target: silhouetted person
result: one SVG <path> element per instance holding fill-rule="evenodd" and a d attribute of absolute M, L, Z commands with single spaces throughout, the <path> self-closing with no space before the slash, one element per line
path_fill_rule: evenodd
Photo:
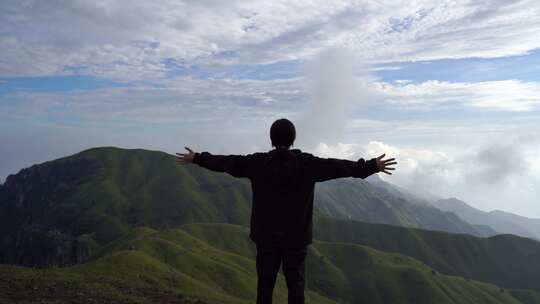
<path fill-rule="evenodd" d="M 357 161 L 331 158 L 320 158 L 297 149 L 290 149 L 297 135 L 293 123 L 286 119 L 278 119 L 272 125 L 270 131 L 271 142 L 274 149 L 268 152 L 261 152 L 245 155 L 213 155 L 208 152 L 196 153 L 186 146 L 189 153 L 177 153 L 177 162 L 181 164 L 194 163 L 213 171 L 225 172 L 235 177 L 246 177 L 250 179 L 252 188 L 252 208 L 250 237 L 256 244 L 257 253 L 256 264 L 258 278 L 257 289 L 257 304 L 272 304 L 272 296 L 277 274 L 281 265 L 285 276 L 288 289 L 288 304 L 304 303 L 304 262 L 308 246 L 312 241 L 312 226 L 313 204 L 315 183 L 343 177 L 354 177 L 365 178 L 372 174 L 379 172 L 390 174 L 391 166 L 396 164 L 394 158 L 383 160 L 384 155 L 366 161 L 361 158 Z"/>

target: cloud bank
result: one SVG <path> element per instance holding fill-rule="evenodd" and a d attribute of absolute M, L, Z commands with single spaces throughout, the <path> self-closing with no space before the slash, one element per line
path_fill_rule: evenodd
<path fill-rule="evenodd" d="M 489 58 L 523 54 L 540 47 L 540 22 L 537 17 L 540 13 L 540 4 L 534 0 L 508 1 L 369 1 L 225 1 L 69 1 L 8 0 L 0 2 L 0 77 L 68 74 L 79 73 L 123 80 L 154 78 L 165 78 L 176 69 L 244 63 L 257 64 L 311 58 L 326 48 L 337 46 L 347 49 L 370 62 L 393 62 L 478 57 Z"/>
<path fill-rule="evenodd" d="M 405 109 L 428 110 L 436 108 L 443 108 L 465 106 L 485 110 L 520 111 L 527 111 L 538 110 L 540 106 L 540 82 L 529 81 L 514 80 L 490 81 L 478 82 L 474 83 L 450 82 L 433 80 L 415 84 L 405 82 L 387 83 L 382 82 L 375 84 L 376 89 L 385 101 L 395 106 L 399 106 Z"/>
<path fill-rule="evenodd" d="M 377 141 L 372 141 L 366 144 L 351 144 L 339 143 L 335 145 L 320 144 L 313 152 L 325 157 L 335 157 L 355 160 L 362 157 L 366 159 L 384 154 L 396 158 L 398 162 L 397 169 L 391 177 L 384 174 L 378 174 L 382 178 L 417 193 L 427 193 L 442 197 L 457 197 L 466 201 L 476 207 L 489 211 L 494 209 L 509 210 L 519 209 L 522 215 L 537 218 L 540 214 L 540 208 L 534 203 L 540 194 L 538 169 L 539 159 L 536 152 L 540 144 L 539 138 L 515 138 L 517 139 L 485 146 L 473 147 L 456 155 L 450 155 L 444 152 L 428 149 L 420 149 L 400 148 Z"/>

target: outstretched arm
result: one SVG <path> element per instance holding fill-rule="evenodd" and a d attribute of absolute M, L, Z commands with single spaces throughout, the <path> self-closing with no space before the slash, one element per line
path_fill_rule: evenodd
<path fill-rule="evenodd" d="M 391 165 L 397 164 L 394 158 L 384 160 L 384 154 L 376 158 L 371 159 L 367 161 L 362 158 L 358 159 L 358 161 L 354 161 L 343 159 L 314 157 L 311 167 L 313 177 L 316 182 L 320 182 L 332 179 L 347 177 L 365 178 L 375 173 L 382 172 L 391 175 L 390 170 L 396 170 Z"/>
<path fill-rule="evenodd" d="M 210 170 L 218 172 L 224 172 L 236 177 L 250 177 L 252 166 L 249 165 L 254 154 L 243 156 L 245 155 L 213 155 L 208 152 L 203 152 L 201 153 L 195 152 L 188 147 L 184 147 L 190 153 L 176 153 L 177 157 L 176 158 L 178 164 L 186 164 L 193 163 Z"/>

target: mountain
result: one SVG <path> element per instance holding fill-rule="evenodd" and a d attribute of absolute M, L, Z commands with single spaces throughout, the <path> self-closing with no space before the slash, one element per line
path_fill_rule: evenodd
<path fill-rule="evenodd" d="M 384 181 L 377 175 L 373 175 L 365 179 L 371 184 L 375 186 L 379 192 L 388 192 L 397 197 L 401 197 L 412 204 L 424 206 L 429 206 L 433 207 L 433 202 L 441 200 L 442 199 L 426 191 L 419 193 L 413 193 L 409 190 L 393 184 Z M 482 224 L 478 224 L 466 222 L 465 227 L 472 226 L 475 231 L 474 233 L 468 233 L 479 236 L 488 237 L 496 235 L 498 232 L 488 225 Z M 456 214 L 450 210 L 446 210 L 435 206 L 437 209 Z M 455 232 L 448 229 L 431 229 L 434 230 L 439 230 L 451 232 Z M 461 216 L 459 222 L 463 223 Z M 425 228 L 430 229 L 427 227 L 420 227 Z"/>
<path fill-rule="evenodd" d="M 322 214 L 336 218 L 349 219 L 373 223 L 380 223 L 393 225 L 451 232 L 456 233 L 465 233 L 480 236 L 490 236 L 496 233 L 488 227 L 481 227 L 473 225 L 463 220 L 451 212 L 442 212 L 425 201 L 404 192 L 388 184 L 383 187 L 358 179 L 349 178 L 328 181 L 317 185 L 315 204 Z"/>
<path fill-rule="evenodd" d="M 403 254 L 414 258 L 445 274 L 456 275 L 481 281 L 489 282 L 507 288 L 525 288 L 540 291 L 540 242 L 531 239 L 510 235 L 499 235 L 488 238 L 482 238 L 469 235 L 440 232 L 378 224 L 372 224 L 346 220 L 340 220 L 328 218 L 319 218 L 314 226 L 314 235 L 317 240 L 358 244 L 368 246 L 383 251 Z"/>
<path fill-rule="evenodd" d="M 369 182 L 369 183 L 377 188 L 382 191 L 393 193 L 395 196 L 402 197 L 409 201 L 425 205 L 429 205 L 431 201 L 438 200 L 441 198 L 431 194 L 426 191 L 419 193 L 414 191 L 414 193 L 407 189 L 402 187 L 385 181 L 378 175 L 372 175 L 365 179 Z"/>
<path fill-rule="evenodd" d="M 517 225 L 521 227 L 532 234 L 534 238 L 539 239 L 540 241 L 540 219 L 535 218 L 531 218 L 525 217 L 510 213 L 498 210 L 494 210 L 489 212 L 489 214 L 500 221 L 508 222 Z"/>
<path fill-rule="evenodd" d="M 507 233 L 532 238 L 540 239 L 540 219 L 532 219 L 500 211 L 487 212 L 474 208 L 462 201 L 455 198 L 450 198 L 432 202 L 434 206 L 442 210 L 452 212 L 468 222 L 473 224 L 486 225 L 494 229 L 500 233 Z"/>
<path fill-rule="evenodd" d="M 254 303 L 256 287 L 255 252 L 245 227 L 226 224 L 189 224 L 176 229 L 157 230 L 141 227 L 132 229 L 124 236 L 106 246 L 89 262 L 71 267 L 36 270 L 17 266 L 0 265 L 0 302 L 43 303 L 154 303 L 201 304 Z M 415 259 L 399 254 L 386 253 L 361 245 L 329 242 L 315 242 L 309 249 L 306 261 L 306 299 L 308 303 L 368 303 L 465 304 L 469 303 L 518 304 L 520 297 L 529 301 L 524 303 L 538 303 L 538 293 L 528 290 L 507 290 L 493 285 L 459 277 L 443 275 Z M 284 279 L 280 273 L 274 295 L 274 303 L 286 303 L 286 289 Z"/>
<path fill-rule="evenodd" d="M 0 262 L 42 267 L 67 265 L 84 261 L 100 246 L 122 235 L 132 227 L 144 226 L 159 229 L 174 227 L 187 223 L 204 222 L 228 223 L 248 226 L 251 203 L 251 188 L 247 179 L 237 179 L 226 174 L 212 172 L 194 165 L 178 166 L 171 155 L 161 152 L 138 149 L 122 149 L 111 147 L 89 149 L 71 156 L 36 165 L 9 176 L 0 188 Z M 445 231 L 483 235 L 478 229 L 449 212 L 443 212 L 427 204 L 415 203 L 398 196 L 395 192 L 378 188 L 365 181 L 357 179 L 341 179 L 318 184 L 316 188 L 316 215 L 350 218 L 369 222 L 408 226 Z"/>
<path fill-rule="evenodd" d="M 33 166 L 8 177 L 0 190 L 0 262 L 39 266 L 50 266 L 71 264 L 89 257 L 95 248 L 94 244 L 104 244 L 124 234 L 130 227 L 145 226 L 160 229 L 195 222 L 225 222 L 244 225 L 249 224 L 251 189 L 246 181 L 233 178 L 225 174 L 213 174 L 194 166 L 178 166 L 170 154 L 137 149 L 129 150 L 108 147 L 87 150 L 71 156 Z M 49 239 L 51 246 L 41 244 L 43 239 Z M 34 252 L 41 252 L 36 257 Z"/>

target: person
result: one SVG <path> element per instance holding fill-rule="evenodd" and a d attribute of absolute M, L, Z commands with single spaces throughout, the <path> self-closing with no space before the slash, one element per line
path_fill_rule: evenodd
<path fill-rule="evenodd" d="M 177 153 L 176 159 L 179 164 L 193 163 L 212 171 L 225 172 L 235 177 L 250 179 L 252 191 L 252 205 L 250 227 L 250 237 L 256 246 L 257 296 L 257 304 L 272 304 L 272 296 L 278 271 L 281 266 L 285 277 L 288 290 L 288 304 L 304 303 L 304 262 L 307 252 L 307 247 L 312 241 L 313 210 L 314 190 L 316 183 L 338 178 L 350 177 L 363 178 L 378 172 L 389 174 L 396 169 L 390 166 L 397 164 L 394 158 L 384 159 L 385 155 L 365 161 L 362 157 L 356 161 L 332 158 L 321 158 L 297 149 L 290 149 L 296 138 L 296 131 L 293 123 L 286 118 L 275 120 L 270 129 L 270 138 L 273 149 L 267 152 L 261 152 L 245 155 L 214 155 L 208 152 L 195 152 L 188 147 L 184 147 L 189 153 Z"/>

